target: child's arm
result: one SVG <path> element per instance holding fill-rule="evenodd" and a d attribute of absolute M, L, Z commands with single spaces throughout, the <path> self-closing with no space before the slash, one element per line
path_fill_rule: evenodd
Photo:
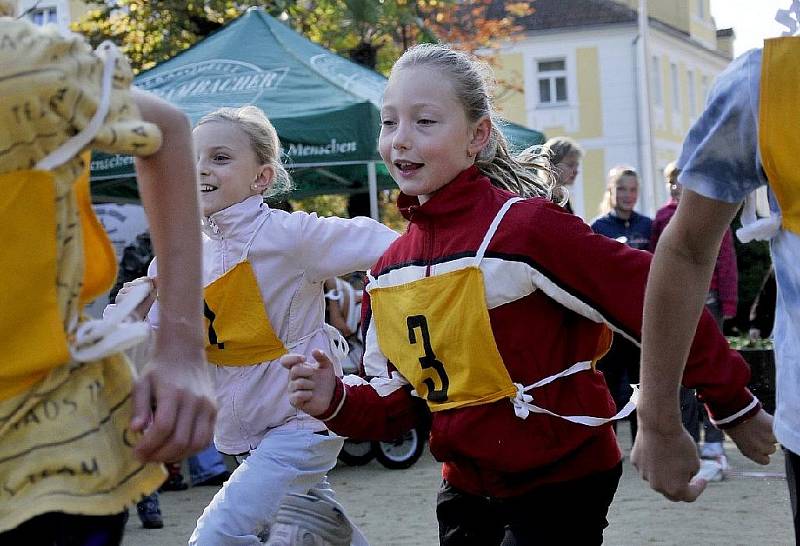
<path fill-rule="evenodd" d="M 365 270 L 372 266 L 398 236 L 396 232 L 374 220 L 364 217 L 346 219 L 334 217 L 320 218 L 313 214 L 304 216 L 304 221 L 299 224 L 299 265 L 305 272 L 306 277 L 315 282 L 321 282 L 327 279 L 355 271 Z"/>
<path fill-rule="evenodd" d="M 416 426 L 422 421 L 427 410 L 422 400 L 412 396 L 406 388 L 390 388 L 384 380 L 384 388 L 387 392 L 378 392 L 373 384 L 362 380 L 356 385 L 346 384 L 335 375 L 332 362 L 324 352 L 316 350 L 312 353 L 316 362 L 308 363 L 303 355 L 289 354 L 281 357 L 281 364 L 290 371 L 288 389 L 291 405 L 326 422 L 327 427 L 340 435 L 361 439 L 390 441 Z M 373 382 L 381 380 L 373 377 Z"/>
<path fill-rule="evenodd" d="M 693 501 L 702 491 L 704 484 L 690 483 L 689 479 L 699 467 L 695 444 L 683 427 L 679 410 L 678 389 L 684 366 L 701 312 L 722 238 L 740 205 L 708 199 L 685 188 L 680 206 L 664 233 L 653 260 L 645 296 L 642 351 L 641 392 L 638 415 L 640 425 L 632 460 L 651 487 L 673 500 Z M 769 463 L 769 455 L 775 451 L 775 440 L 771 431 L 771 417 L 762 410 L 753 418 L 726 430 L 744 455 L 762 464 Z"/>
<path fill-rule="evenodd" d="M 134 388 L 133 396 L 134 414 L 131 427 L 145 433 L 134 449 L 141 459 L 157 461 L 177 460 L 206 447 L 211 439 L 216 412 L 204 350 L 202 330 L 202 274 L 199 206 L 189 123 L 185 116 L 169 104 L 148 94 L 134 91 L 134 97 L 143 119 L 159 126 L 163 137 L 163 145 L 154 154 L 136 160 L 141 199 L 147 213 L 155 251 L 159 258 L 159 289 L 160 325 L 157 331 L 153 358 Z"/>

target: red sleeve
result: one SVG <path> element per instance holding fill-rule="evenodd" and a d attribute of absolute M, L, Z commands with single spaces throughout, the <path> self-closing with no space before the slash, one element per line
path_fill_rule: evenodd
<path fill-rule="evenodd" d="M 534 280 L 546 294 L 590 318 L 596 312 L 614 331 L 624 334 L 640 345 L 645 286 L 651 260 L 651 253 L 633 249 L 614 240 L 593 233 L 589 227 L 557 206 L 541 200 L 530 200 L 513 215 L 514 224 L 506 226 L 513 232 L 530 234 L 527 238 L 517 237 L 526 248 L 518 249 L 532 260 L 532 266 L 539 271 Z M 750 376 L 749 368 L 739 354 L 731 349 L 710 314 L 704 310 L 697 328 L 683 376 L 683 385 L 696 389 L 708 405 L 715 420 L 725 419 L 749 407 L 749 411 L 728 424 L 736 424 L 759 409 L 751 406 L 754 400 L 747 387 Z"/>
<path fill-rule="evenodd" d="M 736 256 L 732 233 L 730 227 L 725 233 L 721 244 L 720 251 L 715 267 L 717 280 L 717 288 L 722 306 L 722 312 L 724 317 L 732 317 L 737 314 L 738 292 L 738 276 Z"/>
<path fill-rule="evenodd" d="M 424 401 L 411 395 L 408 389 L 402 387 L 383 397 L 369 384 L 355 385 L 344 385 L 339 378 L 333 401 L 326 412 L 318 417 L 323 420 L 329 429 L 340 435 L 362 440 L 391 441 L 424 421 L 425 414 L 428 410 Z"/>

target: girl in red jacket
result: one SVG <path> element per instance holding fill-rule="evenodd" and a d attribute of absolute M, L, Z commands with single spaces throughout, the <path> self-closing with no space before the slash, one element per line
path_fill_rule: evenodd
<path fill-rule="evenodd" d="M 397 204 L 411 224 L 372 268 L 363 302 L 366 347 L 363 363 L 369 381 L 353 376 L 337 380 L 327 356 L 316 350 L 313 363 L 296 354 L 283 357 L 282 364 L 290 369 L 290 395 L 293 405 L 323 420 L 336 433 L 358 438 L 391 439 L 413 426 L 425 411 L 433 411 L 430 450 L 445 465 L 437 509 L 441 545 L 481 545 L 549 543 L 600 544 L 607 513 L 621 474 L 621 454 L 609 422 L 632 410 L 632 403 L 617 415 L 605 382 L 593 364 L 610 346 L 611 332 L 639 343 L 645 282 L 650 262 L 649 254 L 592 233 L 588 226 L 553 202 L 563 200 L 552 185 L 545 162 L 525 166 L 512 159 L 493 119 L 487 87 L 477 60 L 441 45 L 423 45 L 410 49 L 395 64 L 384 95 L 380 153 L 402 192 Z M 760 411 L 760 405 L 746 388 L 749 372 L 741 358 L 729 349 L 710 315 L 702 319 L 684 376 L 684 383 L 697 388 L 719 424 L 729 427 L 735 441 L 737 425 Z"/>

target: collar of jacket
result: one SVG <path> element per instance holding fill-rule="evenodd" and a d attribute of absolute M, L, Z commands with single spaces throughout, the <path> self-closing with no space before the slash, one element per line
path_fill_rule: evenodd
<path fill-rule="evenodd" d="M 228 239 L 248 239 L 252 232 L 252 224 L 262 211 L 269 213 L 271 209 L 264 203 L 262 195 L 255 195 L 243 200 L 202 219 L 202 225 L 203 233 L 214 240 L 222 236 Z"/>
<path fill-rule="evenodd" d="M 440 221 L 449 216 L 458 215 L 476 206 L 478 195 L 491 187 L 489 178 L 480 173 L 479 169 L 473 165 L 460 173 L 450 182 L 434 193 L 428 201 L 420 205 L 418 197 L 407 195 L 401 192 L 398 198 L 397 205 L 402 215 L 412 223 L 423 224 L 434 220 Z"/>

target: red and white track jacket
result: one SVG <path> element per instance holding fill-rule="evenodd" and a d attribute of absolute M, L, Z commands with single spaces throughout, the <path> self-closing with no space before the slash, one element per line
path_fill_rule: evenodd
<path fill-rule="evenodd" d="M 584 222 L 545 199 L 535 198 L 514 204 L 500 225 L 481 264 L 490 319 L 497 346 L 513 381 L 527 385 L 563 370 L 580 361 L 591 360 L 603 343 L 605 322 L 615 333 L 640 343 L 644 291 L 651 255 L 594 233 Z M 542 414 L 531 414 L 525 421 L 515 416 L 510 400 L 501 400 L 494 403 L 434 413 L 429 445 L 434 456 L 444 463 L 443 476 L 454 486 L 474 494 L 503 497 L 521 494 L 543 484 L 580 478 L 613 467 L 622 459 L 611 426 L 587 427 Z M 461 174 L 421 206 L 416 199 L 401 194 L 398 206 L 410 222 L 407 232 L 394 242 L 371 270 L 376 278 L 390 271 L 404 275 L 409 281 L 460 267 L 465 259 L 472 259 L 492 219 L 511 193 L 495 188 L 474 166 Z M 332 431 L 356 438 L 391 439 L 414 425 L 427 408 L 381 352 L 370 316 L 369 298 L 366 292 L 363 304 L 366 348 L 363 364 L 369 383 L 351 378 L 337 384 L 336 394 L 327 412 L 321 416 Z M 729 425 L 752 416 L 761 407 L 746 388 L 750 373 L 744 361 L 727 343 L 709 314 L 703 313 L 683 377 L 684 385 L 696 388 L 717 421 L 739 414 Z M 602 374 L 592 370 L 565 377 L 533 391 L 535 404 L 561 415 L 612 416 L 616 410 Z"/>

